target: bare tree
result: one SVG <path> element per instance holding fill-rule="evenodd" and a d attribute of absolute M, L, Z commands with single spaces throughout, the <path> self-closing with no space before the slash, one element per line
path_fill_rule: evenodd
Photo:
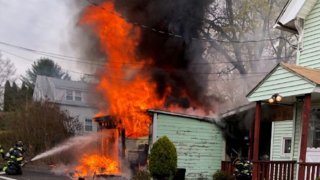
<path fill-rule="evenodd" d="M 11 62 L 9 58 L 5 58 L 1 53 L 1 50 L 0 52 L 0 109 L 4 108 L 3 107 L 3 103 L 4 89 L 5 82 L 8 80 L 9 81 L 13 81 L 15 80 L 15 76 L 16 68 L 15 68 L 13 63 Z"/>
<path fill-rule="evenodd" d="M 295 48 L 291 45 L 296 42 L 296 37 L 290 33 L 286 33 L 272 28 L 286 1 L 282 0 L 240 0 L 236 1 L 230 0 L 223 1 L 214 1 L 207 10 L 207 16 L 205 20 L 205 24 L 201 31 L 201 35 L 207 39 L 213 39 L 206 42 L 206 50 L 203 55 L 214 71 L 219 73 L 210 74 L 209 81 L 212 80 L 211 86 L 211 93 L 217 94 L 224 99 L 228 107 L 232 106 L 235 107 L 247 102 L 244 95 L 274 66 L 278 63 L 292 61 L 294 58 Z"/>
<path fill-rule="evenodd" d="M 220 39 L 211 41 L 208 43 L 209 55 L 213 56 L 214 60 L 217 56 L 224 61 L 229 61 L 219 71 L 226 70 L 226 69 L 230 72 L 242 74 L 246 74 L 260 70 L 258 64 L 264 63 L 264 57 L 274 57 L 275 59 L 272 64 L 276 63 L 283 60 L 283 57 L 290 57 L 294 52 L 294 50 L 288 42 L 294 41 L 294 36 L 272 28 L 277 17 L 281 10 L 280 8 L 284 6 L 285 1 L 281 0 L 240 0 L 238 1 L 227 0 L 223 1 L 216 1 L 208 9 L 208 14 L 206 20 L 206 24 L 202 31 L 202 35 L 207 38 L 214 39 Z M 267 62 L 270 64 L 271 60 Z"/>

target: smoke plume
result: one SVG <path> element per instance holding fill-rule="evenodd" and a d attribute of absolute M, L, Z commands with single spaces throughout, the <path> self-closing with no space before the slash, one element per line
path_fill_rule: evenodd
<path fill-rule="evenodd" d="M 164 0 L 138 0 L 132 1 L 117 0 L 113 1 L 118 12 L 130 22 L 136 22 L 148 26 L 149 28 L 141 28 L 141 37 L 138 43 L 136 50 L 139 59 L 148 60 L 153 59 L 152 67 L 145 68 L 146 73 L 157 86 L 156 91 L 160 99 L 166 97 L 165 107 L 173 105 L 185 108 L 193 107 L 194 108 L 200 107 L 207 111 L 212 110 L 214 101 L 219 99 L 207 94 L 208 88 L 208 75 L 202 72 L 210 72 L 210 67 L 198 66 L 192 66 L 191 64 L 205 61 L 202 56 L 204 49 L 203 42 L 193 39 L 200 37 L 199 31 L 203 26 L 203 19 L 205 18 L 206 10 L 213 0 L 178 0 L 174 1 Z M 92 49 L 98 50 L 102 48 L 96 42 L 96 38 L 92 36 L 92 42 L 88 42 L 88 35 L 80 36 L 87 32 L 91 35 L 90 28 L 82 27 L 83 29 L 74 36 L 75 42 L 81 41 L 79 48 L 86 57 L 95 57 L 91 60 L 100 59 L 92 55 Z M 151 30 L 151 28 L 167 33 L 163 34 Z M 94 1 L 95 5 L 108 1 Z M 169 86 L 172 92 L 168 95 L 166 90 Z M 180 35 L 182 37 L 177 37 L 167 34 L 169 33 Z M 88 51 L 88 46 L 90 53 L 83 53 Z M 77 6 L 82 8 L 83 4 Z M 100 52 L 97 56 L 101 57 Z M 82 13 L 79 13 L 80 18 Z"/>
<path fill-rule="evenodd" d="M 152 78 L 157 84 L 157 92 L 160 97 L 165 96 L 166 87 L 172 87 L 172 93 L 167 97 L 166 102 L 167 106 L 174 104 L 181 106 L 179 107 L 187 108 L 193 105 L 199 105 L 210 106 L 210 102 L 211 98 L 206 97 L 207 77 L 200 75 L 201 71 L 193 68 L 190 64 L 194 62 L 202 62 L 202 57 L 203 47 L 203 43 L 191 38 L 199 38 L 199 30 L 202 26 L 205 15 L 205 10 L 211 2 L 210 0 L 178 0 L 174 1 L 168 0 L 139 0 L 133 1 L 119 0 L 115 3 L 118 10 L 131 22 L 138 22 L 161 31 L 177 34 L 182 36 L 182 38 L 173 37 L 166 34 L 162 35 L 149 29 L 142 29 L 142 34 L 137 51 L 141 59 L 153 59 L 154 66 L 150 71 Z"/>

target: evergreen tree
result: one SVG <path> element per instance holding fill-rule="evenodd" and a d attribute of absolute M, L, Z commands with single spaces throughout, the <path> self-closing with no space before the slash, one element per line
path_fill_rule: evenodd
<path fill-rule="evenodd" d="M 3 110 L 5 111 L 9 111 L 10 109 L 11 103 L 12 105 L 11 85 L 9 81 L 7 80 L 5 84 L 4 100 Z"/>
<path fill-rule="evenodd" d="M 36 81 L 36 79 L 37 75 L 41 75 L 51 77 L 62 79 L 70 79 L 70 75 L 62 70 L 61 66 L 60 66 L 52 60 L 47 58 L 41 58 L 35 62 L 34 63 L 31 68 L 32 69 L 27 70 L 26 75 L 25 77 L 22 77 L 23 82 L 30 87 L 33 87 Z"/>
<path fill-rule="evenodd" d="M 7 112 L 9 111 L 13 111 L 17 110 L 17 108 L 21 106 L 25 106 L 26 103 L 32 99 L 32 92 L 33 94 L 32 88 L 28 87 L 24 82 L 21 87 L 20 89 L 15 82 L 12 83 L 12 87 L 9 81 L 6 81 L 5 85 L 4 100 L 4 105 L 3 110 Z"/>

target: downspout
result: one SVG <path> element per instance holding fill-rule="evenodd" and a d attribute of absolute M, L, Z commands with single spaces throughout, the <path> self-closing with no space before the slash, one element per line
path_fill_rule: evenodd
<path fill-rule="evenodd" d="M 304 28 L 304 20 L 300 18 L 297 18 L 294 22 L 298 33 L 298 37 L 297 50 L 296 61 L 296 65 L 299 65 L 300 63 L 300 55 L 303 50 L 303 44 Z"/>

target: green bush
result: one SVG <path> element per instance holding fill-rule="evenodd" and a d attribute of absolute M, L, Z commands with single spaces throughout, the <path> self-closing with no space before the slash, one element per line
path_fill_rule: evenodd
<path fill-rule="evenodd" d="M 150 173 L 146 171 L 137 171 L 136 173 L 132 178 L 132 180 L 150 180 L 151 178 Z"/>
<path fill-rule="evenodd" d="M 320 177 L 317 177 L 316 180 L 320 180 Z"/>
<path fill-rule="evenodd" d="M 168 138 L 168 137 L 164 136 L 157 140 L 153 145 L 151 151 L 149 165 L 149 169 L 151 174 L 153 178 L 160 180 L 172 178 L 175 175 L 177 167 L 177 154 L 176 149 L 174 145 Z"/>
<path fill-rule="evenodd" d="M 225 172 L 221 171 L 217 171 L 213 176 L 213 180 L 232 180 L 233 179 L 232 176 L 231 176 Z"/>

